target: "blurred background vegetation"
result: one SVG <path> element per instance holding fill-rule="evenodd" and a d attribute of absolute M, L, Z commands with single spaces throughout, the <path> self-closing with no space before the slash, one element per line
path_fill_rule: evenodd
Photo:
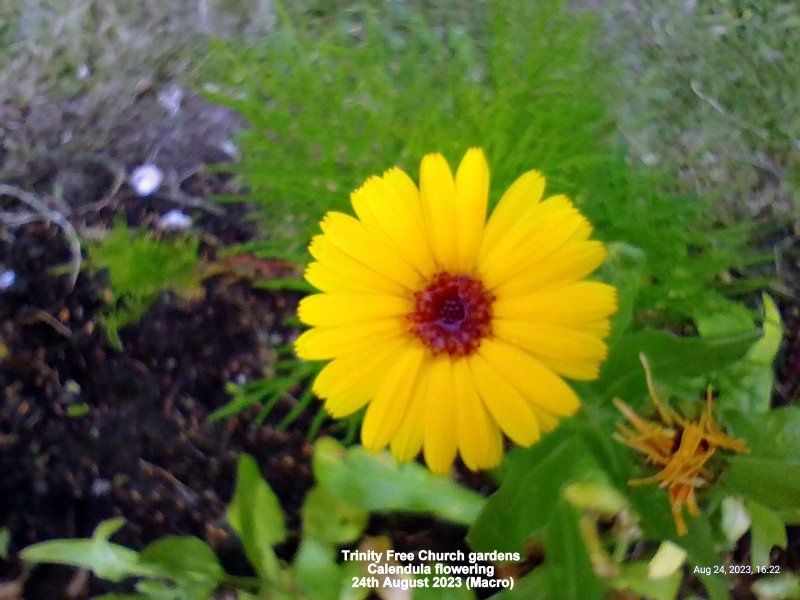
<path fill-rule="evenodd" d="M 164 104 L 174 88 L 201 90 L 209 100 L 235 108 L 250 125 L 237 138 L 235 171 L 257 204 L 265 238 L 261 253 L 303 261 L 305 244 L 325 210 L 346 207 L 349 192 L 368 176 L 396 163 L 414 174 L 423 153 L 440 150 L 454 162 L 468 145 L 484 146 L 491 161 L 494 196 L 522 171 L 535 166 L 546 173 L 551 192 L 567 192 L 581 204 L 605 239 L 626 241 L 642 248 L 647 255 L 649 282 L 642 305 L 686 317 L 718 308 L 726 296 L 747 293 L 765 281 L 749 284 L 736 276 L 751 265 L 772 261 L 772 254 L 747 248 L 754 236 L 764 239 L 791 228 L 799 207 L 797 175 L 800 116 L 793 100 L 800 96 L 800 69 L 790 52 L 800 44 L 800 10 L 795 2 L 698 1 L 634 2 L 559 2 L 470 2 L 388 1 L 375 4 L 349 1 L 276 3 L 266 0 L 227 2 L 209 0 L 126 3 L 89 0 L 7 0 L 0 11 L 0 105 L 28 105 L 58 98 L 80 103 L 80 114 L 95 117 L 61 141 L 73 149 L 98 151 L 114 134 L 120 115 L 137 115 L 140 97 L 156 92 Z M 37 148 L 36 139 L 25 145 L 6 130 L 7 165 L 14 167 Z"/>

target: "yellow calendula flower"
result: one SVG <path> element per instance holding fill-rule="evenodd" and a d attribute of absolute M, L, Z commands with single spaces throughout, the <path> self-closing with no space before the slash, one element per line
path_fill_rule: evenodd
<path fill-rule="evenodd" d="M 518 445 L 527 446 L 579 408 L 579 399 L 562 377 L 584 380 L 595 379 L 608 350 L 603 340 L 610 330 L 609 317 L 616 309 L 616 289 L 603 283 L 580 281 L 602 263 L 607 253 L 602 243 L 588 239 L 593 228 L 564 195 L 542 199 L 546 180 L 536 170 L 523 173 L 502 196 L 487 222 L 489 168 L 481 149 L 469 149 L 454 176 L 441 154 L 427 154 L 421 162 L 419 187 L 397 167 L 370 178 L 350 196 L 356 217 L 330 211 L 321 222 L 322 234 L 314 237 L 309 248 L 315 260 L 306 268 L 306 280 L 323 292 L 303 298 L 297 311 L 301 321 L 313 327 L 296 340 L 297 356 L 311 360 L 330 360 L 315 379 L 314 390 L 334 418 L 346 417 L 368 404 L 361 431 L 363 446 L 376 451 L 389 445 L 395 458 L 408 462 L 422 450 L 432 472 L 446 473 L 458 453 L 471 470 L 491 468 L 502 460 L 504 434 Z"/>
<path fill-rule="evenodd" d="M 653 421 L 642 418 L 620 399 L 614 399 L 614 403 L 633 427 L 618 422 L 615 438 L 646 456 L 648 462 L 662 469 L 650 477 L 629 480 L 630 485 L 656 484 L 668 490 L 669 500 L 678 535 L 684 535 L 688 531 L 683 515 L 684 506 L 693 517 L 701 514 L 696 497 L 696 489 L 706 486 L 715 476 L 706 465 L 718 448 L 744 454 L 748 449 L 746 442 L 727 436 L 715 421 L 712 412 L 712 389 L 708 388 L 705 409 L 696 421 L 690 421 L 662 403 L 657 396 L 646 358 L 642 354 L 641 359 L 644 367 L 649 393 L 660 421 Z"/>

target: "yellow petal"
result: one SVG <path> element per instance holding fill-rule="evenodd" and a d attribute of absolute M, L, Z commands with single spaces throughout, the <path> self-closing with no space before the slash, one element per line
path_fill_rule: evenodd
<path fill-rule="evenodd" d="M 528 295 L 548 287 L 554 287 L 574 282 L 581 279 L 595 270 L 603 263 L 607 254 L 605 247 L 600 241 L 589 241 L 568 243 L 561 247 L 558 251 L 539 263 L 533 268 L 522 272 L 490 290 L 499 298 Z"/>
<path fill-rule="evenodd" d="M 578 324 L 601 319 L 613 314 L 617 307 L 617 296 L 615 287 L 599 282 L 582 281 L 544 290 L 524 296 L 497 298 L 492 307 L 493 316 L 498 319 L 520 320 L 554 324 Z"/>
<path fill-rule="evenodd" d="M 519 348 L 495 338 L 490 338 L 483 340 L 477 352 L 490 364 L 528 401 L 533 405 L 560 416 L 569 416 L 575 413 L 579 407 L 579 399 L 573 390 L 558 376 L 530 354 Z"/>
<path fill-rule="evenodd" d="M 580 329 L 588 333 L 590 333 L 601 339 L 605 338 L 609 335 L 611 328 L 611 323 L 610 319 L 607 318 L 584 323 L 580 324 Z"/>
<path fill-rule="evenodd" d="M 522 396 L 497 369 L 495 365 L 491 364 L 478 353 L 471 354 L 467 359 L 472 376 L 484 405 L 489 413 L 500 428 L 512 441 L 521 446 L 529 446 L 539 438 L 539 429 L 536 417 L 528 403 Z"/>
<path fill-rule="evenodd" d="M 346 293 L 371 288 L 378 292 L 400 295 L 408 293 L 408 289 L 401 284 L 382 275 L 365 264 L 351 257 L 335 247 L 325 235 L 318 235 L 313 237 L 308 250 L 317 261 L 310 264 L 306 272 L 307 281 L 322 291 L 339 292 Z"/>
<path fill-rule="evenodd" d="M 415 458 L 422 448 L 424 436 L 426 409 L 429 397 L 429 379 L 428 374 L 431 361 L 423 361 L 419 371 L 417 387 L 410 397 L 408 410 L 403 420 L 391 442 L 391 452 L 398 461 L 406 462 Z"/>
<path fill-rule="evenodd" d="M 427 350 L 418 343 L 407 344 L 398 355 L 395 362 L 385 375 L 373 400 L 369 403 L 362 426 L 361 435 L 363 446 L 370 450 L 379 450 L 385 447 L 394 436 L 407 413 L 413 395 L 417 389 L 419 380 L 418 376 L 420 367 Z"/>
<path fill-rule="evenodd" d="M 454 397 L 458 407 L 457 420 L 458 444 L 461 456 L 466 466 L 472 470 L 488 469 L 498 465 L 502 457 L 503 445 L 502 436 L 497 425 L 488 413 L 478 394 L 476 385 L 466 360 L 455 360 L 453 366 Z"/>
<path fill-rule="evenodd" d="M 545 178 L 537 171 L 528 171 L 515 180 L 502 196 L 487 222 L 482 241 L 481 254 L 488 252 L 498 242 L 505 236 L 508 231 L 516 223 L 532 208 L 541 200 L 545 186 Z"/>
<path fill-rule="evenodd" d="M 566 244 L 585 241 L 591 233 L 591 227 L 587 220 L 572 204 L 565 196 L 557 196 L 548 199 L 535 207 L 524 216 L 490 249 L 481 253 L 479 261 L 479 271 L 487 286 L 494 287 L 504 282 L 523 271 L 537 268 L 541 263 L 545 262 Z"/>
<path fill-rule="evenodd" d="M 396 317 L 401 320 L 412 311 L 412 305 L 410 300 L 396 296 L 385 294 L 344 294 L 322 293 L 307 296 L 300 301 L 297 312 L 299 318 L 303 323 L 314 326 L 338 326 L 361 323 L 365 321 Z"/>
<path fill-rule="evenodd" d="M 535 322 L 500 319 L 494 319 L 493 324 L 493 332 L 498 338 L 509 342 L 539 356 L 592 362 L 598 363 L 606 358 L 607 346 L 593 333 L 584 331 L 579 325 L 572 327 Z"/>
<path fill-rule="evenodd" d="M 352 204 L 359 217 L 371 231 L 383 237 L 407 263 L 413 267 L 426 279 L 434 275 L 436 268 L 424 230 L 411 209 L 395 189 L 380 177 L 370 177 L 351 197 Z"/>
<path fill-rule="evenodd" d="M 474 268 L 482 237 L 485 223 L 489 189 L 489 169 L 483 151 L 478 148 L 472 148 L 467 151 L 456 173 L 455 184 L 457 198 L 455 224 L 457 232 L 457 245 L 458 253 L 456 269 L 460 272 L 469 272 Z"/>
<path fill-rule="evenodd" d="M 449 166 L 443 156 L 439 154 L 429 154 L 423 158 L 420 169 L 420 190 L 423 214 L 428 237 L 438 268 L 452 272 L 456 269 L 457 263 L 456 230 L 454 221 L 456 216 L 456 193 L 452 173 Z"/>
<path fill-rule="evenodd" d="M 550 432 L 555 429 L 559 422 L 558 417 L 538 407 L 535 407 L 534 411 L 542 433 Z"/>
<path fill-rule="evenodd" d="M 451 467 L 457 453 L 457 428 L 453 426 L 460 408 L 456 401 L 453 378 L 452 362 L 450 358 L 441 356 L 431 359 L 430 369 L 427 375 L 428 383 L 426 417 L 424 432 L 424 455 L 426 463 L 433 473 L 445 474 Z"/>
<path fill-rule="evenodd" d="M 373 320 L 336 327 L 316 327 L 308 330 L 301 334 L 295 342 L 295 350 L 298 357 L 308 360 L 322 360 L 355 353 L 372 348 L 378 343 L 407 334 L 408 326 L 404 319 L 396 318 Z"/>
<path fill-rule="evenodd" d="M 396 253 L 381 237 L 370 231 L 356 219 L 345 214 L 332 211 L 326 214 L 320 224 L 323 231 L 332 244 L 354 259 L 367 265 L 373 270 L 396 282 L 412 290 L 418 289 L 424 281 L 420 274 L 399 257 Z"/>
<path fill-rule="evenodd" d="M 393 167 L 383 174 L 383 178 L 386 183 L 393 187 L 403 200 L 407 207 L 415 216 L 420 226 L 424 226 L 419 190 L 413 180 L 403 171 L 397 167 Z"/>
<path fill-rule="evenodd" d="M 324 367 L 317 376 L 313 385 L 313 390 L 319 397 L 332 400 L 332 405 L 336 406 L 336 398 L 342 398 L 354 396 L 370 398 L 377 392 L 377 386 L 384 377 L 386 369 L 392 364 L 397 354 L 408 342 L 404 338 L 385 341 L 368 350 L 342 357 L 335 358 Z M 331 413 L 340 411 L 332 410 Z"/>

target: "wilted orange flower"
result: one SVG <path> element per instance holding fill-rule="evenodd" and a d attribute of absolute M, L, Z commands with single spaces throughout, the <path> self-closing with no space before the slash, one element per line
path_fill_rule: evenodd
<path fill-rule="evenodd" d="M 615 438 L 645 455 L 649 463 L 662 467 L 661 471 L 650 477 L 629 480 L 629 485 L 641 485 L 655 483 L 668 490 L 670 503 L 678 535 L 686 535 L 687 529 L 682 512 L 685 505 L 690 515 L 698 516 L 700 512 L 696 499 L 695 490 L 708 484 L 715 475 L 705 466 L 718 447 L 740 453 L 749 452 L 746 443 L 726 435 L 715 421 L 712 412 L 712 391 L 710 385 L 707 391 L 706 407 L 697 421 L 690 421 L 662 403 L 657 397 L 646 358 L 640 355 L 645 371 L 648 391 L 661 421 L 653 421 L 642 418 L 620 399 L 614 399 L 614 403 L 633 426 L 629 427 L 623 422 L 618 423 Z"/>

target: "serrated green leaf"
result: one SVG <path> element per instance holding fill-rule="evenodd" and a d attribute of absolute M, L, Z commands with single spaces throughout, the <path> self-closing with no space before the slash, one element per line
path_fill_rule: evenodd
<path fill-rule="evenodd" d="M 716 374 L 714 378 L 714 385 L 720 393 L 716 405 L 721 409 L 732 409 L 746 411 L 750 413 L 764 413 L 769 411 L 774 382 L 773 363 L 782 339 L 782 326 L 779 313 L 772 299 L 766 293 L 763 297 L 765 313 L 762 336 L 750 349 L 743 359 Z"/>
<path fill-rule="evenodd" d="M 774 545 L 785 549 L 787 542 L 786 529 L 782 518 L 773 510 L 753 500 L 748 499 L 744 502 L 750 516 L 752 537 L 751 546 L 751 564 L 754 568 L 758 566 L 766 566 L 771 564 L 770 551 Z"/>
<path fill-rule="evenodd" d="M 316 442 L 313 458 L 313 470 L 319 484 L 341 500 L 369 511 L 398 511 L 432 513 L 446 520 L 457 523 L 468 524 L 473 521 L 485 502 L 485 498 L 445 477 L 433 475 L 430 471 L 415 463 L 400 464 L 394 460 L 388 452 L 370 452 L 359 446 L 346 449 L 332 438 L 322 438 Z"/>
<path fill-rule="evenodd" d="M 253 457 L 247 454 L 241 454 L 238 461 L 236 490 L 226 513 L 227 521 L 241 539 L 246 555 L 261 577 L 274 580 L 277 576 L 277 562 L 271 547 L 285 540 L 285 529 L 283 513 L 277 498 L 262 477 L 258 464 Z"/>
<path fill-rule="evenodd" d="M 800 522 L 800 506 L 797 501 L 800 496 L 800 479 L 785 475 L 800 470 L 800 408 L 788 407 L 753 416 L 746 412 L 726 412 L 722 416 L 732 435 L 746 440 L 750 450 L 748 454 L 728 456 L 728 468 L 719 482 L 726 493 L 740 496 L 746 501 L 754 501 L 778 512 L 786 522 Z"/>
<path fill-rule="evenodd" d="M 586 445 L 578 437 L 566 438 L 531 468 L 523 471 L 515 470 L 506 475 L 499 490 L 492 495 L 470 529 L 467 538 L 471 546 L 479 551 L 522 551 L 526 541 L 543 530 L 552 516 L 555 504 L 561 501 L 563 488 L 572 482 L 583 479 L 589 479 L 601 469 Z M 533 455 L 539 455 L 535 448 L 529 451 L 519 451 L 523 458 L 529 452 Z M 523 466 L 525 461 L 519 459 L 516 464 Z"/>
<path fill-rule="evenodd" d="M 671 379 L 704 375 L 723 368 L 740 359 L 746 354 L 758 337 L 755 331 L 710 338 L 680 337 L 668 332 L 653 330 L 642 330 L 624 336 L 616 346 L 611 348 L 609 359 L 602 368 L 600 378 L 594 387 L 605 397 L 619 397 L 632 406 L 639 404 L 646 395 L 646 384 L 639 354 L 646 355 L 652 371 L 661 380 L 667 381 Z"/>

